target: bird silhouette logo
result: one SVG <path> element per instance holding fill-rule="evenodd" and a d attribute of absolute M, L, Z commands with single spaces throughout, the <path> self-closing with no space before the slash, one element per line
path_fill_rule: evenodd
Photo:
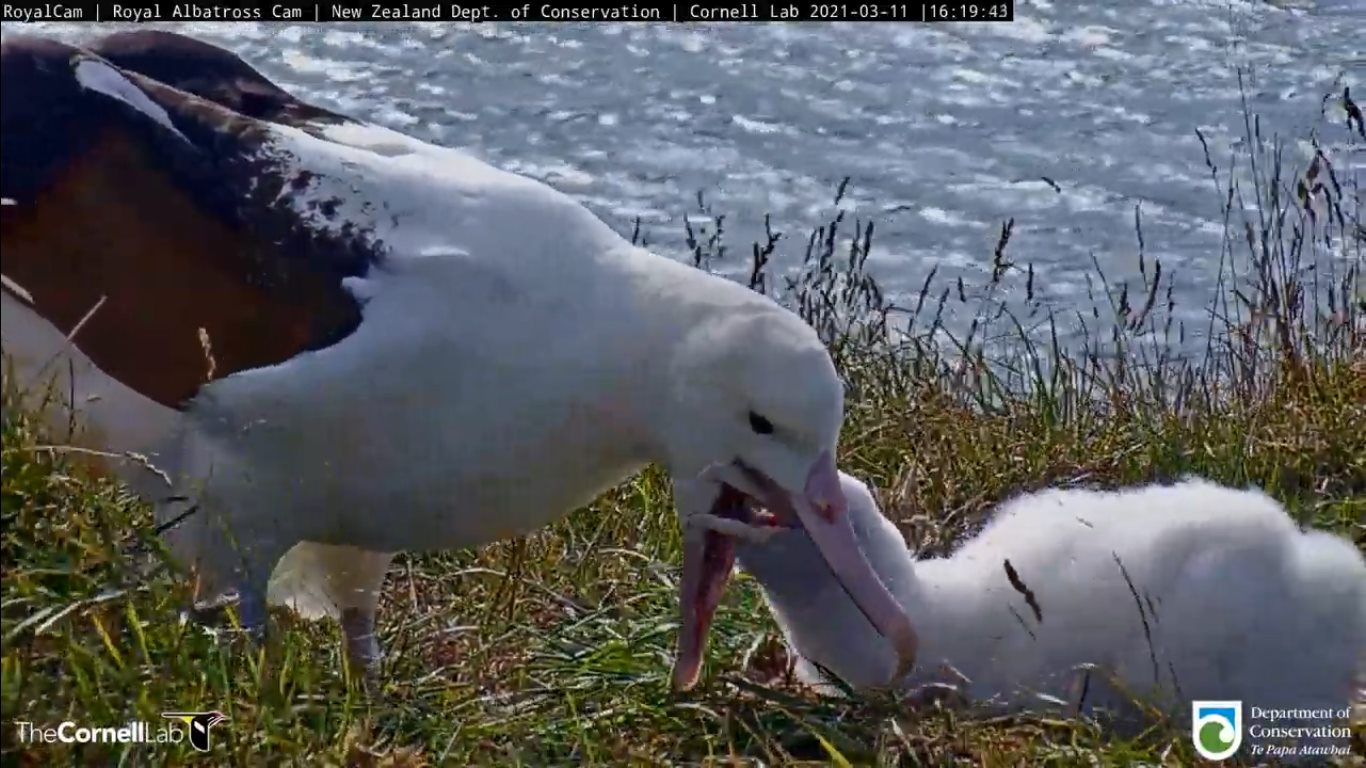
<path fill-rule="evenodd" d="M 1222 760 L 1236 754 L 1242 742 L 1242 701 L 1194 701 L 1192 708 L 1192 740 L 1197 753 L 1208 760 Z"/>
<path fill-rule="evenodd" d="M 213 726 L 228 719 L 223 713 L 216 711 L 207 712 L 166 712 L 161 714 L 163 718 L 179 721 L 185 723 L 188 731 L 190 745 L 200 752 L 210 751 L 211 743 L 210 733 Z"/>

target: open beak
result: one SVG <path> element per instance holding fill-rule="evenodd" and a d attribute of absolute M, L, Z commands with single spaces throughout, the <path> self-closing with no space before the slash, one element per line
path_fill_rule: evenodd
<path fill-rule="evenodd" d="M 804 487 L 798 493 L 783 487 L 760 473 L 737 463 L 710 467 L 698 478 L 721 484 L 721 492 L 711 507 L 710 516 L 730 520 L 740 525 L 801 525 L 807 532 L 838 581 L 876 630 L 890 641 L 900 660 L 893 680 L 898 679 L 913 668 L 919 642 L 910 620 L 874 571 L 857 543 L 832 454 L 825 452 L 809 470 Z M 673 686 L 684 691 L 696 683 L 712 617 L 734 565 L 735 550 L 733 538 L 713 529 L 686 525 L 684 531 L 684 568 L 680 586 L 681 630 L 678 655 L 673 672 Z M 761 519 L 749 505 L 752 501 L 768 510 Z"/>

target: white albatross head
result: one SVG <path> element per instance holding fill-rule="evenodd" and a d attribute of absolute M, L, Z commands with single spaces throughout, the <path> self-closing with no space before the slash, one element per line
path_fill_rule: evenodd
<path fill-rule="evenodd" d="M 829 355 L 814 331 L 795 315 L 765 301 L 720 313 L 692 331 L 670 367 L 670 396 L 664 417 L 666 454 L 684 537 L 684 563 L 680 599 L 682 623 L 673 679 L 676 688 L 689 689 L 697 679 L 710 623 L 734 564 L 736 536 L 750 538 L 773 526 L 805 528 L 824 562 L 877 630 L 897 648 L 903 668 L 912 666 L 917 639 L 910 622 L 860 551 L 850 524 L 835 457 L 843 415 L 843 387 Z"/>

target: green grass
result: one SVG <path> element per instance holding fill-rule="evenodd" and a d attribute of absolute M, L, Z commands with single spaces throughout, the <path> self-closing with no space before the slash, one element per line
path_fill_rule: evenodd
<path fill-rule="evenodd" d="M 692 694 L 670 693 L 668 677 L 675 627 L 679 537 L 664 476 L 652 468 L 541 533 L 467 552 L 397 559 L 380 609 L 386 683 L 371 696 L 346 674 L 334 624 L 302 622 L 277 612 L 279 629 L 263 651 L 212 636 L 179 618 L 188 592 L 156 545 L 150 511 L 113 483 L 85 473 L 20 414 L 8 413 L 3 436 L 2 765 L 308 764 L 315 765 L 777 764 L 944 765 L 1190 764 L 1196 760 L 1185 731 L 1166 722 L 1122 739 L 1091 723 L 1036 717 L 988 719 L 957 711 L 908 712 L 885 699 L 820 699 L 786 678 L 782 647 L 751 580 L 741 576 L 719 610 L 704 680 Z M 1366 547 L 1366 306 L 1360 273 L 1366 248 L 1360 179 L 1338 177 L 1328 160 L 1298 162 L 1249 124 L 1247 149 L 1225 169 L 1210 159 L 1212 187 L 1225 203 L 1227 225 L 1219 291 L 1202 329 L 1175 322 L 1170 271 L 1135 245 L 1136 272 L 1123 284 L 1098 274 L 1083 343 L 1056 342 L 1051 311 L 1034 293 L 1032 268 L 1009 260 L 1010 223 L 1004 224 L 989 274 L 978 286 L 930 281 L 908 307 L 892 305 L 864 269 L 874 227 L 838 215 L 802 240 L 773 234 L 749 252 L 751 283 L 797 308 L 828 340 L 851 391 L 840 464 L 879 487 L 885 509 L 918 548 L 940 553 L 977 528 L 994 503 L 1019 491 L 1075 481 L 1111 487 L 1195 473 L 1234 485 L 1262 485 L 1306 523 L 1336 530 Z M 187 747 L 35 745 L 17 740 L 16 721 L 118 725 L 136 717 L 157 725 L 162 710 L 208 710 L 227 713 L 210 756 Z M 727 266 L 723 218 L 688 228 L 698 267 Z M 1191 360 L 1175 353 L 1174 338 L 1205 333 L 1204 353 Z M 1306 269 L 1315 243 L 1333 253 L 1332 268 Z M 976 321 L 952 333 L 941 320 L 953 306 Z M 1366 754 L 1366 737 L 1358 727 L 1353 749 Z"/>

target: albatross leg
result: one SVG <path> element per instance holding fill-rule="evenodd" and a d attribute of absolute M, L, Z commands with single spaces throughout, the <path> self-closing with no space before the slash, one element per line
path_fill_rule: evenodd
<path fill-rule="evenodd" d="M 269 586 L 268 599 L 271 604 L 285 605 L 305 619 L 337 618 L 341 626 L 347 660 L 353 670 L 362 670 L 367 678 L 376 678 L 382 656 L 375 632 L 375 618 L 386 572 L 395 554 L 373 551 L 352 546 L 303 541 L 292 548 L 277 563 Z"/>
<path fill-rule="evenodd" d="M 258 583 L 244 583 L 239 586 L 237 611 L 240 627 L 253 642 L 260 643 L 265 639 L 268 614 L 266 598 L 265 580 Z"/>
<path fill-rule="evenodd" d="M 268 611 L 268 587 L 271 575 L 276 565 L 291 545 L 281 543 L 274 535 L 260 536 L 239 536 L 236 541 L 251 542 L 250 546 L 241 546 L 236 549 L 237 564 L 233 571 L 238 597 L 237 614 L 241 630 L 253 641 L 259 643 L 264 641 L 267 633 Z"/>
<path fill-rule="evenodd" d="M 377 675 L 382 655 L 375 633 L 375 619 L 386 573 L 394 555 L 350 546 L 305 541 L 292 548 L 277 564 L 270 586 L 269 599 L 271 603 L 290 606 L 301 616 L 312 619 L 336 617 L 341 626 L 347 659 L 353 670 L 363 670 L 368 678 Z"/>
<path fill-rule="evenodd" d="M 340 621 L 349 662 L 353 668 L 364 670 L 365 676 L 371 682 L 377 679 L 383 655 L 376 636 L 376 614 L 386 572 L 394 554 L 337 546 L 336 550 L 346 550 L 348 555 L 343 569 L 333 571 L 331 577 L 338 606 L 341 610 Z"/>
<path fill-rule="evenodd" d="M 376 611 L 353 607 L 342 609 L 340 619 L 348 660 L 353 669 L 363 670 L 366 678 L 372 679 L 377 678 L 382 655 L 375 632 L 376 622 Z"/>

